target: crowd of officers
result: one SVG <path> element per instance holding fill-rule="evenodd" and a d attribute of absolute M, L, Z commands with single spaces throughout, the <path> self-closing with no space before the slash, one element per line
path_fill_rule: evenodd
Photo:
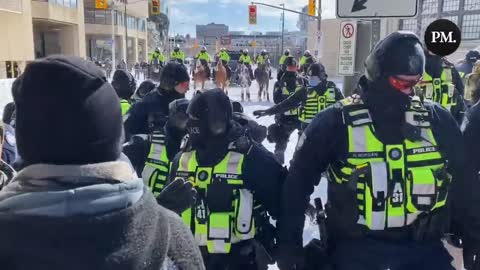
<path fill-rule="evenodd" d="M 394 32 L 378 43 L 365 61 L 365 72 L 352 95 L 346 98 L 326 74 L 325 67 L 308 53 L 298 62 L 286 50 L 274 91 L 274 107 L 253 112 L 256 117 L 275 115 L 275 123 L 267 128 L 260 125 L 246 115 L 240 103 L 231 100 L 218 88 L 195 94 L 191 100 L 185 99 L 191 77 L 183 64 L 170 62 L 162 69 L 159 85 L 147 80 L 137 88 L 133 75 L 123 70 L 116 70 L 111 86 L 90 63 L 74 58 L 52 57 L 32 62 L 12 87 L 14 102 L 4 111 L 2 166 L 0 204 L 0 263 L 15 269 L 164 269 L 265 269 L 276 262 L 280 270 L 367 269 L 455 269 L 442 240 L 463 249 L 463 263 L 466 270 L 480 270 L 480 183 L 478 177 L 480 169 L 480 106 L 478 102 L 480 83 L 476 56 L 469 52 L 459 71 L 445 59 L 430 53 L 412 32 Z M 304 243 L 305 212 L 312 208 L 309 197 L 324 176 L 328 181 L 328 201 L 314 208 L 321 231 L 320 240 Z M 300 136 L 288 170 L 283 164 L 290 134 L 297 129 Z M 464 101 L 464 82 L 472 87 L 471 100 Z M 261 143 L 266 139 L 276 144 L 274 153 L 269 152 Z M 248 52 L 241 61 L 250 62 Z M 64 87 L 78 80 L 70 90 Z M 42 251 L 25 252 L 36 247 Z"/>

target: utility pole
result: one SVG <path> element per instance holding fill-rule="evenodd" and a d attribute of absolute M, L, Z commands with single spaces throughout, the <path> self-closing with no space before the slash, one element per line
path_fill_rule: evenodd
<path fill-rule="evenodd" d="M 128 66 L 128 42 L 127 19 L 128 18 L 127 13 L 127 0 L 125 0 L 124 10 L 125 14 L 124 18 L 125 36 L 125 68 L 128 72 L 129 71 Z"/>
<path fill-rule="evenodd" d="M 281 5 L 283 9 L 282 14 L 282 22 L 281 39 L 281 53 L 285 52 L 284 51 L 284 36 L 285 20 L 285 4 L 283 3 L 284 4 L 279 4 Z"/>
<path fill-rule="evenodd" d="M 114 72 L 116 68 L 116 62 L 115 39 L 115 14 L 114 5 L 112 5 L 111 10 L 112 29 L 112 72 Z"/>

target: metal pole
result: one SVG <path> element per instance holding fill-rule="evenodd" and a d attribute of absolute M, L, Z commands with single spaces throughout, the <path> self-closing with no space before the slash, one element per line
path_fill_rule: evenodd
<path fill-rule="evenodd" d="M 112 25 L 112 71 L 115 71 L 116 67 L 116 58 L 115 53 L 116 55 L 115 48 L 115 13 L 114 6 L 111 7 Z"/>
<path fill-rule="evenodd" d="M 128 66 L 128 41 L 127 18 L 128 18 L 127 13 L 127 0 L 125 0 L 124 10 L 125 14 L 124 20 L 125 34 L 125 68 L 128 72 L 129 71 Z"/>
<path fill-rule="evenodd" d="M 285 20 L 285 4 L 281 4 L 282 8 L 283 6 L 282 19 L 282 23 L 281 40 L 281 51 L 283 54 L 284 50 L 284 36 Z"/>
<path fill-rule="evenodd" d="M 277 6 L 267 4 L 259 2 L 256 2 L 252 1 L 251 4 L 254 5 L 261 5 L 277 9 L 282 9 L 283 11 L 287 11 L 298 14 L 303 15 L 317 19 L 317 16 L 313 16 L 306 13 L 301 12 L 290 9 L 285 8 L 284 5 L 285 4 L 280 4 L 280 6 L 284 6 L 282 8 Z"/>

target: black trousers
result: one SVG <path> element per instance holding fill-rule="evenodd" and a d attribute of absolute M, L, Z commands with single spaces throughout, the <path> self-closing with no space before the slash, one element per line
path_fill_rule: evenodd
<path fill-rule="evenodd" d="M 292 116 L 290 120 L 284 117 L 286 116 L 275 116 L 275 122 L 278 127 L 278 136 L 275 136 L 275 138 L 272 138 L 275 143 L 275 149 L 274 153 L 277 160 L 280 164 L 283 164 L 285 160 L 285 152 L 291 135 L 295 130 L 299 130 L 299 137 L 301 134 L 301 127 L 300 123 L 296 117 L 298 116 Z"/>
<path fill-rule="evenodd" d="M 452 258 L 448 252 L 444 247 L 441 241 L 423 243 L 409 242 L 395 243 L 369 239 L 364 239 L 340 243 L 337 243 L 331 255 L 333 269 L 338 270 L 420 270 L 428 269 L 443 270 L 456 270 L 451 264 Z"/>

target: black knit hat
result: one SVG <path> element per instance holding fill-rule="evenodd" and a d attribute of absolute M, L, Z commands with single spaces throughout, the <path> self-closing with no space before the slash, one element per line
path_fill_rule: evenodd
<path fill-rule="evenodd" d="M 112 80 L 112 85 L 114 88 L 117 94 L 121 99 L 125 99 L 127 100 L 131 98 L 135 91 L 136 87 L 136 81 L 133 75 L 129 72 L 125 70 L 119 69 L 114 72 L 114 74 Z"/>
<path fill-rule="evenodd" d="M 161 72 L 160 79 L 159 88 L 166 90 L 173 90 L 175 86 L 182 82 L 186 82 L 190 80 L 190 77 L 187 70 L 183 64 L 178 63 L 174 62 L 170 62 L 163 68 Z"/>
<path fill-rule="evenodd" d="M 107 82 L 102 70 L 93 63 L 76 57 L 60 56 L 52 56 L 32 62 L 27 66 L 21 78 L 20 86 L 12 90 L 16 109 L 16 132 L 18 151 L 27 164 L 45 163 L 52 164 L 83 164 L 96 163 L 116 160 L 120 155 L 123 138 L 123 130 L 120 103 L 113 87 Z"/>

